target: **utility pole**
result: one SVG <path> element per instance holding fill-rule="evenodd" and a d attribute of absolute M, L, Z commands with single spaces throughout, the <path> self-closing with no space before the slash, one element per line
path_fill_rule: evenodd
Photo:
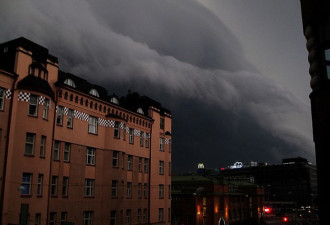
<path fill-rule="evenodd" d="M 330 221 L 330 196 L 329 181 L 330 167 L 329 163 L 330 157 L 330 0 L 300 0 L 302 13 L 303 29 L 306 40 L 307 40 L 306 47 L 308 51 L 308 60 L 310 64 L 309 72 L 311 76 L 311 84 L 312 91 L 310 95 L 313 127 L 313 135 L 315 146 L 316 162 L 317 166 L 318 184 L 319 225 L 327 225 Z"/>

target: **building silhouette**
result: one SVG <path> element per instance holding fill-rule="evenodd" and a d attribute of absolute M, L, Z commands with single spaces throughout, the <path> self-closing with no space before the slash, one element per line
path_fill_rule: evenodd
<path fill-rule="evenodd" d="M 170 190 L 171 184 L 171 112 L 152 99 L 134 92 L 120 98 L 115 95 L 109 95 L 106 89 L 77 76 L 60 70 L 57 57 L 50 54 L 48 49 L 24 38 L 19 38 L 0 45 L 0 152 L 1 224 L 73 224 L 80 225 L 103 224 L 118 225 L 141 224 L 170 224 L 171 208 Z"/>

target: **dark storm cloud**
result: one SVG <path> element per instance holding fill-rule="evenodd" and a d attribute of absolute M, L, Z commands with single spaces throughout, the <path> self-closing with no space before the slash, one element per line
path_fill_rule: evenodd
<path fill-rule="evenodd" d="M 227 164 L 235 159 L 250 160 L 277 161 L 282 158 L 300 155 L 311 159 L 313 150 L 310 137 L 300 121 L 307 119 L 308 107 L 302 103 L 289 92 L 262 75 L 252 71 L 253 67 L 242 57 L 240 44 L 221 21 L 216 18 L 211 12 L 193 0 L 172 0 L 152 1 L 148 0 L 92 1 L 21 1 L 5 0 L 0 12 L 1 26 L 6 32 L 0 35 L 1 42 L 20 36 L 24 36 L 50 49 L 51 53 L 59 57 L 61 69 L 87 78 L 109 89 L 110 93 L 118 87 L 135 90 L 161 101 L 164 106 L 172 110 L 173 116 L 173 133 L 174 145 L 173 164 L 177 170 L 190 170 L 200 159 L 206 162 L 212 167 Z"/>

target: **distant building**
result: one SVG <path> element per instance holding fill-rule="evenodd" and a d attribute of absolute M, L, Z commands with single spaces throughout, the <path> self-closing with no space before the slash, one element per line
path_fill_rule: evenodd
<path fill-rule="evenodd" d="M 1 221 L 3 225 L 18 224 L 53 225 L 57 224 L 94 225 L 102 224 L 119 225 L 142 224 L 170 224 L 171 201 L 170 197 L 171 177 L 171 112 L 161 106 L 161 104 L 147 97 L 132 93 L 120 98 L 114 95 L 109 95 L 105 88 L 93 84 L 77 76 L 59 70 L 58 59 L 45 48 L 24 38 L 20 38 L 0 45 L 0 189 L 1 193 L 0 202 Z"/>
<path fill-rule="evenodd" d="M 253 165 L 246 165 L 240 168 L 220 170 L 217 176 L 224 177 L 230 181 L 249 181 L 256 184 L 264 186 L 265 190 L 265 204 L 275 205 L 281 207 L 288 207 L 315 206 L 317 194 L 317 175 L 316 166 L 311 164 L 304 158 L 299 157 L 297 158 L 293 158 L 283 159 L 281 165 L 270 165 L 253 163 Z"/>
<path fill-rule="evenodd" d="M 172 176 L 172 225 L 218 225 L 218 223 L 221 218 L 228 224 L 234 224 L 249 221 L 260 222 L 263 210 L 264 194 L 263 187 L 249 183 L 243 182 L 228 182 L 220 178 L 208 177 L 200 175 L 189 175 L 187 176 Z"/>

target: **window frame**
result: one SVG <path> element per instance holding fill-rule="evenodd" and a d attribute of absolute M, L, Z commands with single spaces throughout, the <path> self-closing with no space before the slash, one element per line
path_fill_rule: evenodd
<path fill-rule="evenodd" d="M 40 147 L 39 156 L 39 157 L 44 158 L 45 158 L 46 146 L 47 140 L 47 136 L 43 135 L 41 135 Z"/>
<path fill-rule="evenodd" d="M 28 115 L 32 117 L 37 117 L 38 115 L 38 96 L 33 94 L 30 94 L 29 105 L 28 111 Z M 35 102 L 32 102 L 32 100 L 35 100 Z"/>
<path fill-rule="evenodd" d="M 43 106 L 43 110 L 42 117 L 44 120 L 48 120 L 49 106 L 50 100 L 46 98 L 44 100 Z"/>
<path fill-rule="evenodd" d="M 69 185 L 69 177 L 63 176 L 62 185 L 62 197 L 68 197 Z"/>
<path fill-rule="evenodd" d="M 25 188 L 21 191 L 21 195 L 26 196 L 31 196 L 32 192 L 32 184 L 33 174 L 28 172 L 23 172 L 22 178 L 22 182 L 21 186 L 22 186 Z"/>
<path fill-rule="evenodd" d="M 56 117 L 56 125 L 61 126 L 63 126 L 63 120 L 64 108 L 63 106 L 59 106 L 58 104 L 57 108 Z"/>
<path fill-rule="evenodd" d="M 68 109 L 67 120 L 67 128 L 68 128 L 72 129 L 73 127 L 74 114 L 74 110 L 72 109 Z"/>
<path fill-rule="evenodd" d="M 119 139 L 120 139 L 120 122 L 116 121 L 115 120 L 114 129 L 114 138 Z"/>
<path fill-rule="evenodd" d="M 83 225 L 92 225 L 93 223 L 93 211 L 84 211 L 83 214 Z"/>
<path fill-rule="evenodd" d="M 53 197 L 57 197 L 58 195 L 58 176 L 52 176 L 51 181 L 51 196 Z"/>
<path fill-rule="evenodd" d="M 43 195 L 43 187 L 44 175 L 42 174 L 38 174 L 37 187 L 37 196 L 40 197 Z"/>
<path fill-rule="evenodd" d="M 63 161 L 66 162 L 70 162 L 71 147 L 71 143 L 65 142 L 64 144 L 63 157 Z"/>
<path fill-rule="evenodd" d="M 86 150 L 86 165 L 89 165 L 94 166 L 96 163 L 96 149 L 91 147 L 87 147 Z"/>
<path fill-rule="evenodd" d="M 88 123 L 88 133 L 91 134 L 97 135 L 98 133 L 98 119 L 97 117 L 89 116 Z"/>
<path fill-rule="evenodd" d="M 59 161 L 60 159 L 60 153 L 61 145 L 61 141 L 55 140 L 54 141 L 53 154 L 52 159 L 53 157 L 53 161 Z"/>
<path fill-rule="evenodd" d="M 118 197 L 118 180 L 112 180 L 111 193 L 111 197 Z"/>
<path fill-rule="evenodd" d="M 159 160 L 159 175 L 164 175 L 164 164 L 165 166 L 164 161 L 160 160 Z"/>
<path fill-rule="evenodd" d="M 95 195 L 95 179 L 85 178 L 84 194 L 84 197 L 94 197 Z"/>
<path fill-rule="evenodd" d="M 25 146 L 24 151 L 24 155 L 27 156 L 34 156 L 35 149 L 36 135 L 35 133 L 27 132 L 26 133 Z M 28 152 L 27 150 L 27 146 L 30 146 L 31 150 L 31 152 Z M 31 138 L 32 136 L 32 140 L 28 140 L 28 138 Z M 31 137 L 28 137 L 28 135 L 31 135 Z"/>

